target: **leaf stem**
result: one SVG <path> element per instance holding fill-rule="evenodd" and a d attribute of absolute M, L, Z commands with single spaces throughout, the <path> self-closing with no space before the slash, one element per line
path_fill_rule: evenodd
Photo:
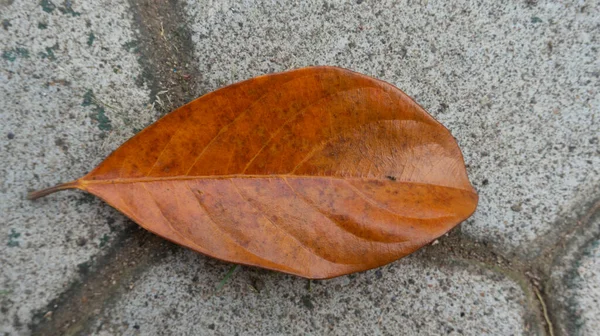
<path fill-rule="evenodd" d="M 78 188 L 80 182 L 76 181 L 70 181 L 72 182 L 63 183 L 55 186 L 40 190 L 32 192 L 27 195 L 27 199 L 32 200 L 34 200 L 56 192 L 62 190 L 77 188 Z"/>

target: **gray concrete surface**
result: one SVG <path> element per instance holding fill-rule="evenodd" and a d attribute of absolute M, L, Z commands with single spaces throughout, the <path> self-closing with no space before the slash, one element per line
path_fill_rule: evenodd
<path fill-rule="evenodd" d="M 504 275 L 454 260 L 446 260 L 444 265 L 425 262 L 419 258 L 405 259 L 380 269 L 324 281 L 313 281 L 308 289 L 308 281 L 297 277 L 246 268 L 239 268 L 232 279 L 219 291 L 214 281 L 225 275 L 206 269 L 213 269 L 212 262 L 190 251 L 182 251 L 167 258 L 139 280 L 133 289 L 119 300 L 116 306 L 99 319 L 95 325 L 101 330 L 95 335 L 198 335 L 200 330 L 205 335 L 390 335 L 394 334 L 423 335 L 483 335 L 518 335 L 524 332 L 526 298 L 518 284 Z"/>
<path fill-rule="evenodd" d="M 49 334 L 144 335 L 215 334 L 348 334 L 354 331 L 364 334 L 549 334 L 550 323 L 555 334 L 593 335 L 598 328 L 599 223 L 597 218 L 600 189 L 600 41 L 600 3 L 596 1 L 512 1 L 507 4 L 491 1 L 434 2 L 348 1 L 210 1 L 107 0 L 97 1 L 0 1 L 0 201 L 0 332 L 10 335 Z M 161 113 L 190 98 L 251 76 L 316 64 L 339 65 L 386 80 L 405 91 L 450 129 L 463 149 L 470 176 L 481 196 L 477 213 L 434 246 L 378 270 L 314 283 L 287 275 L 241 267 L 220 291 L 215 289 L 231 266 L 129 231 L 128 220 L 101 201 L 77 192 L 61 193 L 33 203 L 23 199 L 27 191 L 74 179 L 86 173 L 130 136 L 153 121 Z M 166 257 L 146 257 L 157 251 Z M 127 249 L 131 246 L 142 248 L 136 253 Z"/>
<path fill-rule="evenodd" d="M 509 6 L 497 1 L 415 1 L 409 5 L 395 1 L 306 1 L 300 6 L 288 2 L 234 1 L 202 2 L 187 0 L 199 68 L 210 90 L 264 73 L 317 64 L 339 65 L 383 79 L 402 89 L 451 130 L 463 150 L 471 178 L 480 191 L 480 202 L 476 216 L 462 225 L 462 230 L 477 239 L 490 241 L 506 249 L 529 250 L 526 244 L 551 231 L 554 220 L 565 213 L 580 196 L 587 197 L 583 186 L 600 183 L 600 156 L 598 150 L 600 127 L 598 120 L 600 61 L 598 46 L 600 5 L 535 1 L 529 7 L 526 1 L 512 2 Z"/>
<path fill-rule="evenodd" d="M 82 272 L 86 272 L 89 261 L 110 247 L 111 241 L 124 226 L 125 218 L 99 200 L 81 193 L 59 194 L 52 198 L 33 203 L 25 199 L 26 192 L 77 178 L 86 173 L 122 142 L 149 123 L 155 115 L 147 107 L 149 99 L 147 90 L 135 84 L 140 71 L 135 54 L 124 46 L 134 40 L 127 4 L 121 1 L 77 2 L 73 4 L 46 1 L 4 2 L 0 3 L 0 18 L 4 28 L 0 28 L 0 115 L 1 152 L 0 185 L 0 238 L 0 283 L 1 295 L 0 332 L 11 334 L 27 334 L 27 325 L 32 320 L 32 311 L 45 305 L 68 287 Z"/>
<path fill-rule="evenodd" d="M 556 328 L 563 334 L 595 335 L 600 327 L 600 320 L 598 310 L 600 299 L 600 240 L 597 236 L 600 232 L 600 203 L 597 203 L 595 211 L 590 211 L 584 220 L 588 220 L 591 225 L 583 227 L 571 233 L 574 237 L 569 243 L 562 246 L 564 254 L 556 260 L 551 272 L 551 278 L 547 286 L 552 298 L 551 306 L 554 310 L 563 312 L 555 317 Z"/>
<path fill-rule="evenodd" d="M 600 305 L 600 241 L 596 240 L 590 244 L 589 248 L 577 263 L 575 272 L 576 276 L 574 277 L 571 292 L 573 302 L 569 302 L 573 310 L 574 315 L 578 317 L 574 320 L 576 326 L 581 328 L 581 333 L 591 335 L 600 330 L 600 317 L 596 308 Z"/>
<path fill-rule="evenodd" d="M 576 309 L 575 313 L 578 317 L 575 323 L 581 327 L 581 333 L 590 335 L 600 330 L 600 317 L 597 310 L 600 303 L 600 240 L 594 240 L 590 245 L 584 256 L 577 264 L 577 276 L 573 296 L 574 300 L 573 305 Z"/>

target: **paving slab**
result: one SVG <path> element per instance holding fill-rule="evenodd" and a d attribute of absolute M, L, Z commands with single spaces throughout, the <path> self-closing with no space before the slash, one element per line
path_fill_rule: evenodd
<path fill-rule="evenodd" d="M 586 186 L 600 184 L 599 120 L 600 88 L 599 26 L 600 6 L 581 2 L 513 1 L 508 4 L 496 1 L 309 1 L 187 1 L 187 6 L 200 70 L 206 87 L 212 89 L 261 74 L 312 65 L 338 65 L 388 81 L 406 92 L 447 127 L 457 139 L 463 151 L 470 177 L 481 195 L 477 213 L 462 225 L 462 230 L 473 237 L 493 243 L 504 252 L 519 251 L 525 256 L 539 247 L 527 244 L 552 231 L 557 218 L 567 215 L 572 206 L 591 196 Z"/>
<path fill-rule="evenodd" d="M 189 251 L 180 251 L 167 258 L 136 282 L 136 286 L 120 298 L 118 303 L 97 320 L 94 335 L 281 335 L 285 334 L 302 335 L 440 335 L 520 335 L 534 330 L 535 326 L 525 319 L 528 300 L 517 283 L 505 275 L 458 261 L 449 260 L 442 266 L 411 257 L 376 270 L 330 280 L 309 282 L 297 277 L 240 266 L 225 285 L 219 289 L 229 266 Z"/>
<path fill-rule="evenodd" d="M 27 192 L 78 178 L 90 170 L 122 142 L 149 123 L 156 114 L 147 107 L 148 91 L 136 84 L 140 71 L 135 50 L 136 46 L 126 1 L 45 1 L 0 1 L 0 138 L 0 266 L 0 333 L 12 335 L 27 334 L 33 311 L 44 307 L 89 269 L 95 258 L 107 249 L 116 235 L 125 227 L 126 219 L 94 197 L 77 192 L 60 194 L 34 202 L 25 199 Z"/>
<path fill-rule="evenodd" d="M 600 302 L 600 202 L 596 202 L 587 215 L 582 218 L 582 225 L 562 247 L 564 254 L 555 260 L 547 287 L 547 295 L 557 332 L 562 335 L 596 335 L 600 327 L 600 316 L 599 312 Z"/>
<path fill-rule="evenodd" d="M 155 10 L 153 1 L 100 0 L 96 2 L 47 0 L 27 2 L 0 1 L 0 161 L 0 255 L 0 332 L 28 336 L 35 311 L 39 320 L 50 321 L 55 307 L 46 306 L 87 274 L 94 272 L 95 261 L 111 251 L 119 256 L 107 270 L 129 265 L 122 259 L 136 254 L 115 253 L 114 239 L 131 225 L 124 217 L 96 198 L 78 192 L 62 193 L 32 203 L 24 199 L 26 192 L 77 178 L 90 170 L 115 148 L 167 110 L 197 91 L 197 95 L 255 75 L 318 64 L 338 65 L 383 79 L 404 90 L 451 130 L 463 150 L 471 179 L 480 193 L 480 205 L 475 215 L 460 226 L 459 231 L 502 253 L 529 261 L 570 223 L 559 219 L 571 216 L 570 210 L 593 198 L 600 184 L 599 119 L 598 108 L 600 101 L 599 4 L 581 2 L 519 1 L 503 4 L 494 1 L 414 2 L 370 1 L 170 1 L 186 8 L 175 25 L 172 14 Z M 326 281 L 309 282 L 296 277 L 245 267 L 238 268 L 222 290 L 214 290 L 231 266 L 171 245 L 157 254 L 173 254 L 119 279 L 95 277 L 108 301 L 99 303 L 85 332 L 99 335 L 176 334 L 354 334 L 355 329 L 365 334 L 541 334 L 539 311 L 524 276 L 507 276 L 511 260 L 498 267 L 491 258 L 480 264 L 440 254 L 445 263 L 429 261 L 422 252 L 377 270 Z M 597 331 L 597 242 L 597 237 L 583 231 L 571 250 L 582 258 L 564 259 L 552 271 L 553 286 L 544 295 L 561 292 L 560 297 L 547 299 L 558 332 L 569 334 L 560 316 L 574 316 L 581 334 Z M 177 58 L 175 63 L 151 52 L 156 40 L 171 49 L 170 30 L 186 41 L 189 26 L 196 59 Z M 161 82 L 186 81 L 189 73 L 195 74 L 200 88 L 158 98 Z M 154 17 L 143 42 L 137 38 L 135 22 L 146 28 L 148 16 Z M 148 72 L 162 64 L 154 83 L 148 83 Z M 69 300 L 75 307 L 61 319 L 76 318 L 78 301 Z M 148 105 L 152 98 L 161 108 Z M 186 68 L 182 76 L 172 74 Z"/>

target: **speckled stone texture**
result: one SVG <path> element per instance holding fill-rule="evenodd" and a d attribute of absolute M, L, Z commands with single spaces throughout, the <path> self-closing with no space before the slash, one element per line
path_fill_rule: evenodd
<path fill-rule="evenodd" d="M 596 335 L 600 327 L 600 315 L 598 307 L 600 306 L 600 241 L 598 237 L 600 232 L 600 203 L 598 203 L 594 211 L 590 212 L 590 225 L 579 232 L 574 233 L 575 237 L 569 245 L 563 246 L 564 256 L 557 259 L 551 273 L 551 280 L 549 284 L 550 302 L 554 317 L 557 331 L 564 335 Z"/>
<path fill-rule="evenodd" d="M 600 330 L 600 317 L 598 313 L 598 307 L 600 304 L 600 240 L 595 240 L 589 244 L 588 250 L 584 253 L 583 257 L 576 265 L 576 277 L 574 278 L 573 299 L 573 304 L 574 312 L 577 317 L 575 322 L 576 326 L 581 328 L 579 332 L 586 335 L 592 335 Z"/>
<path fill-rule="evenodd" d="M 88 267 L 89 261 L 105 250 L 116 233 L 124 227 L 125 218 L 95 198 L 78 192 L 61 194 L 34 202 L 24 199 L 28 191 L 75 179 L 86 173 L 122 142 L 149 123 L 155 114 L 147 108 L 148 92 L 136 84 L 139 69 L 132 43 L 133 39 L 127 5 L 122 1 L 79 2 L 71 7 L 66 3 L 43 1 L 12 2 L 0 1 L 0 55 L 0 238 L 0 333 L 26 334 L 33 310 L 41 308 L 60 293 Z"/>
<path fill-rule="evenodd" d="M 309 288 L 308 280 L 273 272 L 263 271 L 242 267 L 235 273 L 232 281 L 219 290 L 217 280 L 225 274 L 214 273 L 214 262 L 189 251 L 184 251 L 167 258 L 139 281 L 137 286 L 119 301 L 115 308 L 96 322 L 102 329 L 95 335 L 133 335 L 137 332 L 144 335 L 299 335 L 437 335 L 441 334 L 462 335 L 514 335 L 523 333 L 525 296 L 516 283 L 503 275 L 462 263 L 450 261 L 444 266 L 424 262 L 416 258 L 409 258 L 380 269 L 324 281 L 312 281 Z"/>
<path fill-rule="evenodd" d="M 265 73 L 312 65 L 338 65 L 388 81 L 404 91 L 452 131 L 463 151 L 471 179 L 480 193 L 480 204 L 474 217 L 462 225 L 462 230 L 475 238 L 492 242 L 504 249 L 528 252 L 537 248 L 526 244 L 552 231 L 554 221 L 582 197 L 588 197 L 584 186 L 600 183 L 599 124 L 600 85 L 599 28 L 600 6 L 582 3 L 539 1 L 515 1 L 508 5 L 497 1 L 415 1 L 410 4 L 393 1 L 303 1 L 301 5 L 293 1 L 196 1 L 187 1 L 200 70 L 211 89 Z"/>
<path fill-rule="evenodd" d="M 367 1 L 289 1 L 171 0 L 166 7 L 161 0 L 39 1 L 0 0 L 0 291 L 0 334 L 25 335 L 41 330 L 62 334 L 50 322 L 62 320 L 82 327 L 74 334 L 115 335 L 274 335 L 278 334 L 371 335 L 538 335 L 548 334 L 541 304 L 533 289 L 538 287 L 557 335 L 596 335 L 600 313 L 598 288 L 600 224 L 589 208 L 597 205 L 600 186 L 600 23 L 599 1 Z M 97 259 L 112 265 L 106 269 L 129 268 L 138 261 L 135 253 L 102 260 L 121 248 L 115 242 L 132 223 L 100 200 L 72 190 L 33 202 L 25 201 L 26 192 L 81 177 L 128 138 L 156 119 L 158 106 L 175 106 L 169 97 L 187 97 L 265 73 L 324 64 L 349 68 L 387 81 L 402 89 L 451 130 L 463 150 L 470 177 L 481 196 L 476 214 L 433 247 L 379 269 L 325 281 L 311 282 L 292 276 L 240 266 L 220 291 L 216 289 L 231 265 L 171 245 L 156 253 L 169 256 L 146 260 L 138 271 L 126 274 L 96 271 Z M 180 54 L 194 49 L 194 56 L 167 63 L 153 44 L 156 40 Z M 98 285 L 83 298 L 69 291 L 81 280 L 85 288 L 91 278 Z M 176 79 L 186 84 L 193 67 L 200 86 L 189 85 L 176 94 Z M 132 239 L 143 251 L 159 245 Z"/>

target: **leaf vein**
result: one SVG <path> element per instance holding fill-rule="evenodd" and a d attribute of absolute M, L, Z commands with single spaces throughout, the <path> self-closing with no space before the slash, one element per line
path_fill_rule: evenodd
<path fill-rule="evenodd" d="M 287 124 L 308 110 L 308 109 L 317 104 L 336 95 L 346 94 L 349 92 L 372 86 L 361 86 L 354 88 L 340 91 L 330 94 L 319 99 L 311 103 L 300 110 L 291 116 L 278 128 L 258 151 L 248 163 L 243 170 L 242 173 L 243 175 L 245 172 L 259 155 Z M 331 120 L 331 125 L 333 122 L 333 118 L 330 110 L 328 110 L 329 115 Z M 331 133 L 333 134 L 333 130 Z"/>
<path fill-rule="evenodd" d="M 318 257 L 330 263 L 339 264 L 343 264 L 336 261 L 330 260 L 321 255 L 314 251 L 308 246 L 286 230 L 273 222 L 265 213 L 262 209 L 259 208 L 251 202 L 244 196 L 242 194 L 235 182 L 231 178 L 231 182 L 235 189 L 242 199 L 254 209 L 258 211 L 262 217 L 268 221 L 276 228 L 294 240 L 298 243 L 300 247 L 310 254 Z"/>
<path fill-rule="evenodd" d="M 194 161 L 190 167 L 184 175 L 188 175 L 195 165 L 206 151 L 216 140 L 221 134 L 225 132 L 228 127 L 232 125 L 244 115 L 246 114 L 248 110 L 261 101 L 270 93 L 273 91 L 271 90 L 267 90 L 257 99 L 248 106 L 230 122 L 223 126 L 219 131 L 203 149 L 200 154 L 196 157 Z M 312 75 L 307 75 L 291 79 L 281 84 L 282 86 L 289 83 L 293 81 L 299 80 L 306 77 L 310 77 Z"/>

